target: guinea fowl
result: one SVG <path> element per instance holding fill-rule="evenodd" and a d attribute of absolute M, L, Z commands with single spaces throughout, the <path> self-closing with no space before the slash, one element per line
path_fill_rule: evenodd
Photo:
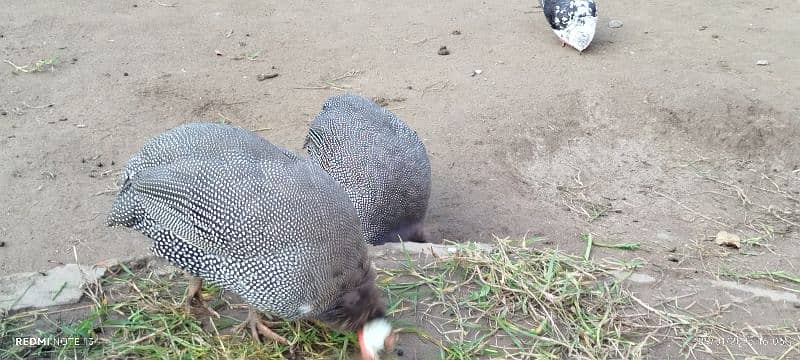
<path fill-rule="evenodd" d="M 187 294 L 186 302 L 197 296 L 202 280 L 209 281 L 243 298 L 251 307 L 245 324 L 256 340 L 262 335 L 286 344 L 285 339 L 271 331 L 259 317 L 258 311 L 286 319 L 318 319 L 344 331 L 357 331 L 363 359 L 375 359 L 382 348 L 391 344 L 393 336 L 380 295 L 354 207 L 341 187 L 317 165 L 244 129 L 220 124 L 194 123 L 177 127 L 150 140 L 126 165 L 119 194 L 108 219 L 109 225 L 122 225 L 138 231 L 152 239 L 151 251 L 194 276 Z"/>
<path fill-rule="evenodd" d="M 423 223 L 430 193 L 431 175 L 430 163 L 424 146 L 415 132 L 392 113 L 366 98 L 351 94 L 330 97 L 324 104 L 321 112 L 314 120 L 307 135 L 304 146 L 312 160 L 318 164 L 343 186 L 353 203 L 360 218 L 365 241 L 375 245 L 397 240 L 425 242 Z"/>
<path fill-rule="evenodd" d="M 592 41 L 594 36 L 597 22 L 597 15 L 596 6 L 594 0 L 540 0 L 543 12 L 552 29 L 562 42 L 562 46 L 569 45 L 582 53 L 589 45 Z"/>

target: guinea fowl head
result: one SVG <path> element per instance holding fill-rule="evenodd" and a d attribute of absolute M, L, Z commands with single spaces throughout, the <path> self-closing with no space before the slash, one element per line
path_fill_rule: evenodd
<path fill-rule="evenodd" d="M 394 336 L 391 326 L 385 317 L 385 304 L 375 283 L 375 273 L 368 261 L 363 271 L 358 274 L 352 273 L 351 277 L 355 286 L 343 292 L 330 308 L 322 314 L 319 318 L 335 327 L 345 331 L 357 331 L 362 360 L 377 360 L 381 350 L 391 348 L 394 342 Z"/>

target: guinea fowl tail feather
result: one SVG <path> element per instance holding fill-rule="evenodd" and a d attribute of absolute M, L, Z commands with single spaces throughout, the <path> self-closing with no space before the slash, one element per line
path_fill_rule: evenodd
<path fill-rule="evenodd" d="M 132 185 L 129 179 L 126 178 L 123 183 L 116 198 L 106 222 L 106 226 L 119 226 L 132 227 L 139 223 L 142 210 L 135 198 L 132 189 Z"/>
<path fill-rule="evenodd" d="M 323 141 L 321 136 L 315 128 L 310 128 L 305 140 L 303 147 L 310 153 L 312 152 L 318 154 L 322 146 Z"/>

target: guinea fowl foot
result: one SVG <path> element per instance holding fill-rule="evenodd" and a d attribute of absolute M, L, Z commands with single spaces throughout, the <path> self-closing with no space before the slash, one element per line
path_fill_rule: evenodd
<path fill-rule="evenodd" d="M 285 338 L 272 331 L 267 325 L 274 324 L 265 321 L 261 318 L 258 312 L 252 307 L 250 307 L 248 318 L 241 324 L 234 328 L 234 332 L 239 332 L 247 328 L 249 329 L 251 335 L 255 341 L 260 342 L 260 334 L 279 343 L 286 344 L 290 343 Z"/>
<path fill-rule="evenodd" d="M 197 301 L 208 313 L 217 318 L 220 318 L 220 315 L 212 308 L 208 305 L 202 297 L 202 279 L 192 276 L 190 278 L 190 282 L 187 288 L 185 299 L 183 306 L 187 313 L 192 313 L 192 308 L 191 304 L 193 299 L 197 300 Z"/>

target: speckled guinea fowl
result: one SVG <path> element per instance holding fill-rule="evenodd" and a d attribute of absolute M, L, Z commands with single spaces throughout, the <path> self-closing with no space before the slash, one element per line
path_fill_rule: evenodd
<path fill-rule="evenodd" d="M 366 98 L 351 94 L 330 97 L 324 104 L 321 112 L 313 121 L 304 145 L 312 161 L 317 163 L 343 186 L 355 206 L 362 223 L 362 231 L 367 242 L 375 245 L 393 241 L 425 241 L 423 223 L 429 198 L 431 181 L 431 168 L 425 148 L 416 133 L 394 114 Z"/>
<path fill-rule="evenodd" d="M 374 281 L 375 276 L 360 229 L 356 212 L 342 188 L 318 166 L 244 129 L 220 124 L 195 123 L 178 127 L 154 138 L 129 160 L 123 175 L 121 188 L 108 220 L 109 225 L 122 225 L 138 231 L 152 239 L 152 251 L 195 276 L 214 283 L 240 296 L 254 309 L 286 319 L 315 318 L 345 330 L 360 330 L 366 325 L 378 329 L 381 341 L 389 338 L 390 328 L 384 317 L 384 305 Z M 265 326 L 252 310 L 247 322 L 254 336 L 263 335 L 284 341 Z M 367 344 L 362 343 L 362 352 L 368 360 L 372 358 L 383 344 Z"/>

